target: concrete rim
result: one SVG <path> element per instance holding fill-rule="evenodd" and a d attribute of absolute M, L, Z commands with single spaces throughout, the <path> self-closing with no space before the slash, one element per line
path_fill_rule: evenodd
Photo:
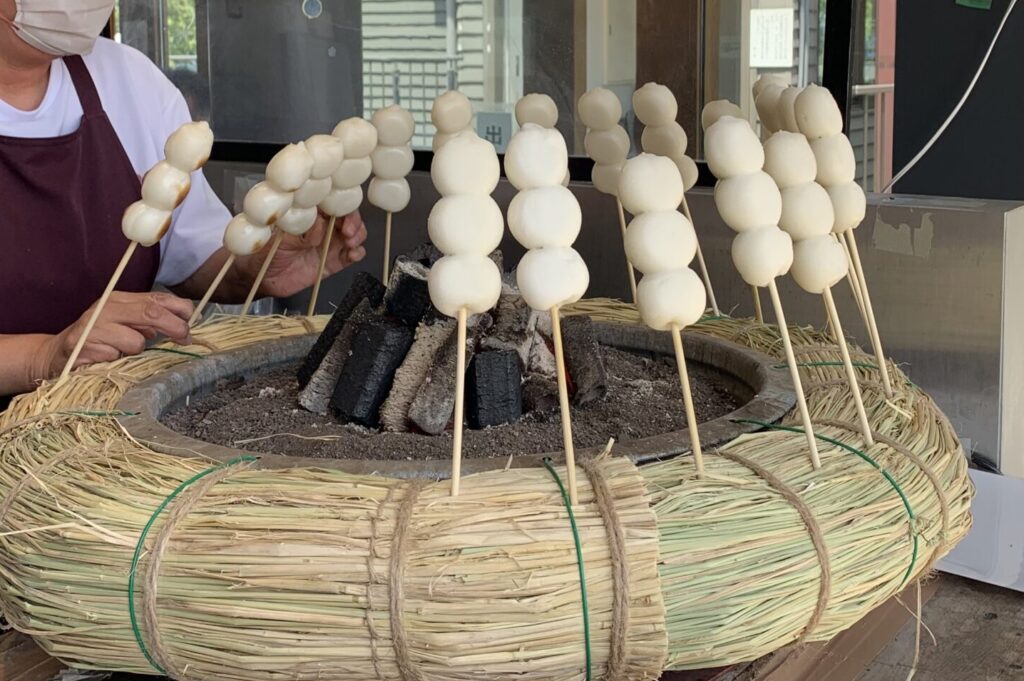
<path fill-rule="evenodd" d="M 176 432 L 161 423 L 158 419 L 184 402 L 187 396 L 209 392 L 218 381 L 229 376 L 251 376 L 294 361 L 307 353 L 318 335 L 309 335 L 268 341 L 188 361 L 140 383 L 125 393 L 116 409 L 129 415 L 117 417 L 131 437 L 157 452 L 185 457 L 203 456 L 222 463 L 243 455 L 258 457 L 257 467 L 267 469 L 306 467 L 341 470 L 356 475 L 379 474 L 393 477 L 442 479 L 450 476 L 450 461 L 443 459 L 419 461 L 402 461 L 367 459 L 323 459 L 251 452 L 201 441 Z M 698 425 L 702 446 L 707 450 L 759 429 L 756 425 L 735 420 L 777 421 L 795 406 L 795 396 L 787 369 L 777 367 L 776 359 L 736 344 L 695 332 L 684 333 L 686 358 L 716 368 L 736 381 L 737 392 L 751 396 L 750 400 L 733 412 Z M 671 336 L 639 326 L 597 322 L 595 326 L 600 343 L 624 349 L 672 355 Z M 692 451 L 687 429 L 615 444 L 615 453 L 640 464 L 672 458 Z M 463 475 L 508 467 L 509 457 L 463 459 Z M 546 456 L 561 462 L 565 457 L 562 452 L 512 457 L 511 467 L 537 467 Z M 576 449 L 578 459 L 599 455 L 602 447 Z"/>

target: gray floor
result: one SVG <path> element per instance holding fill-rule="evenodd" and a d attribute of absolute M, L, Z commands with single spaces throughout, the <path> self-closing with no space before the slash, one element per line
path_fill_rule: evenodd
<path fill-rule="evenodd" d="M 935 635 L 938 645 L 923 631 L 921 658 L 914 681 L 1024 681 L 1024 594 L 944 574 L 938 592 L 924 607 L 923 621 Z M 915 632 L 915 623 L 911 621 L 857 680 L 859 681 L 902 681 L 906 678 L 913 660 Z"/>

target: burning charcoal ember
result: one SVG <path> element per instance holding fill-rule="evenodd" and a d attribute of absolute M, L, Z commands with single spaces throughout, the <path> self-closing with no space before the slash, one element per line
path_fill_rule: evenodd
<path fill-rule="evenodd" d="M 542 335 L 538 330 L 533 333 L 533 341 L 530 348 L 527 366 L 527 374 L 536 374 L 547 377 L 555 377 L 556 363 L 552 347 L 550 343 L 549 336 Z"/>
<path fill-rule="evenodd" d="M 518 294 L 511 296 L 504 295 L 500 298 L 494 314 L 495 321 L 492 329 L 481 341 L 480 346 L 481 350 L 513 350 L 519 357 L 521 367 L 528 366 L 530 350 L 534 340 L 534 328 L 536 324 L 536 317 Z"/>
<path fill-rule="evenodd" d="M 455 331 L 455 322 L 448 317 L 434 324 L 421 323 L 416 332 L 415 339 L 403 362 L 396 372 L 392 388 L 381 410 L 381 424 L 386 431 L 403 432 L 408 431 L 408 413 L 420 387 L 430 371 L 441 348 Z"/>
<path fill-rule="evenodd" d="M 559 402 L 558 389 L 555 380 L 536 375 L 531 375 L 522 383 L 521 390 L 522 401 L 524 409 L 527 413 L 555 411 L 559 410 Z"/>
<path fill-rule="evenodd" d="M 339 377 L 350 355 L 353 339 L 359 328 L 375 316 L 369 300 L 364 298 L 349 316 L 337 335 L 333 344 L 305 386 L 299 393 L 298 402 L 305 410 L 319 414 L 326 414 Z"/>
<path fill-rule="evenodd" d="M 575 388 L 573 399 L 574 404 L 582 406 L 603 398 L 607 393 L 607 375 L 593 322 L 589 316 L 579 315 L 566 317 L 561 323 L 567 371 Z"/>
<path fill-rule="evenodd" d="M 300 388 L 304 388 L 307 384 L 333 346 L 346 321 L 362 300 L 368 300 L 371 308 L 379 305 L 384 296 L 385 290 L 381 282 L 368 273 L 361 272 L 356 274 L 348 291 L 339 303 L 333 315 L 301 366 L 297 374 Z"/>
<path fill-rule="evenodd" d="M 514 422 L 522 416 L 522 402 L 520 389 L 522 377 L 518 352 L 511 350 L 498 350 L 477 353 L 467 372 L 467 394 L 466 415 L 470 427 L 478 429 Z"/>
<path fill-rule="evenodd" d="M 389 319 L 375 319 L 361 324 L 352 341 L 351 353 L 343 368 L 330 403 L 331 410 L 339 421 L 350 422 L 373 428 L 379 426 L 379 411 L 391 388 L 395 373 L 412 345 L 414 333 L 408 327 Z"/>
<path fill-rule="evenodd" d="M 387 292 L 384 296 L 384 304 L 388 314 L 392 315 L 411 329 L 415 329 L 431 307 L 427 284 L 428 268 L 416 261 L 401 255 L 395 262 L 393 271 L 389 279 Z"/>
<path fill-rule="evenodd" d="M 447 427 L 451 420 L 454 409 L 454 398 L 455 367 L 457 360 L 457 334 L 452 334 L 443 345 L 437 355 L 434 363 L 420 387 L 409 409 L 408 420 L 423 432 L 433 435 L 441 434 Z M 466 363 L 471 362 L 476 345 L 481 334 L 493 324 L 489 315 L 475 315 L 468 320 L 466 351 Z"/>

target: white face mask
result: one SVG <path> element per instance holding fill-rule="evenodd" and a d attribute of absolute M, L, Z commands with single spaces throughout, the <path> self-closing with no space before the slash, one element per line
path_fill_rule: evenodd
<path fill-rule="evenodd" d="M 78 55 L 90 53 L 99 35 L 111 16 L 116 0 L 15 0 L 16 12 L 13 21 L 0 15 L 0 19 L 8 23 L 19 37 L 30 45 L 42 51 L 57 56 Z"/>

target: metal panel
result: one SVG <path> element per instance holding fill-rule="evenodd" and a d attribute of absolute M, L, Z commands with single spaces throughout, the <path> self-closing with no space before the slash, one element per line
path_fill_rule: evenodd
<path fill-rule="evenodd" d="M 1006 214 L 1005 222 L 1002 343 L 1001 378 L 1000 389 L 1001 405 L 999 468 L 1004 474 L 1024 479 L 1024 302 L 1021 297 L 1024 292 L 1024 206 Z M 1024 591 L 1024 578 L 1020 587 Z"/>

